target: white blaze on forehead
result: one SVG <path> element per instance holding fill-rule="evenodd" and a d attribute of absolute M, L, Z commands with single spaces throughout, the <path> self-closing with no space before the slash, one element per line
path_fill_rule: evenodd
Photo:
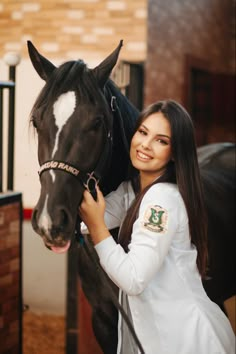
<path fill-rule="evenodd" d="M 54 102 L 53 108 L 53 112 L 55 119 L 55 123 L 58 128 L 58 129 L 55 140 L 55 144 L 52 153 L 52 158 L 57 150 L 59 141 L 59 136 L 64 126 L 73 113 L 75 109 L 76 105 L 76 96 L 74 91 L 67 91 L 69 92 L 60 95 L 55 103 Z"/>
<path fill-rule="evenodd" d="M 47 193 L 45 200 L 45 201 L 41 214 L 39 218 L 38 223 L 39 228 L 43 229 L 45 234 L 49 236 L 50 236 L 50 232 L 52 225 L 52 221 L 49 215 L 47 208 L 48 199 L 48 195 Z"/>
<path fill-rule="evenodd" d="M 52 178 L 53 184 L 55 181 L 55 179 L 56 175 L 55 177 L 55 172 L 52 170 L 49 171 L 49 172 Z"/>

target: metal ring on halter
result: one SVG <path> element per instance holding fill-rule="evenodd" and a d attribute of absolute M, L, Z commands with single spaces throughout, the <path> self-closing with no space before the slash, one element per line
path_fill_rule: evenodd
<path fill-rule="evenodd" d="M 116 98 L 117 97 L 113 96 L 112 95 L 111 100 L 110 106 L 111 104 L 111 109 L 114 113 L 115 110 L 114 105 L 114 101 L 115 103 Z"/>
<path fill-rule="evenodd" d="M 87 173 L 88 177 L 87 181 L 85 182 L 87 183 L 83 182 L 83 184 L 87 191 L 88 190 L 91 194 L 95 189 L 96 191 L 96 188 L 99 182 L 100 181 L 96 179 L 93 174 L 95 172 L 90 173 Z M 90 186 L 91 183 L 95 184 L 92 186 Z"/>

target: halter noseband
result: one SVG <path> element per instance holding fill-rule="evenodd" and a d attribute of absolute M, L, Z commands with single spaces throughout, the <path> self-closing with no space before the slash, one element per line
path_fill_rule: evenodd
<path fill-rule="evenodd" d="M 45 162 L 40 168 L 38 172 L 39 176 L 45 171 L 50 170 L 60 170 L 68 173 L 72 175 L 78 179 L 88 191 L 93 192 L 94 192 L 99 181 L 100 177 L 96 176 L 94 171 L 90 173 L 86 173 L 79 170 L 71 164 L 60 161 L 55 160 L 52 160 Z"/>

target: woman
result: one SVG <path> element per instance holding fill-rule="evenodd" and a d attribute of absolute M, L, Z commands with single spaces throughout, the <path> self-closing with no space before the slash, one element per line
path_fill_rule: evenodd
<path fill-rule="evenodd" d="M 80 216 L 86 225 L 93 241 L 102 266 L 110 278 L 120 288 L 120 301 L 128 314 L 146 354 L 164 353 L 175 354 L 233 354 L 235 349 L 235 337 L 229 322 L 219 307 L 208 298 L 202 285 L 201 279 L 205 274 L 207 263 L 207 223 L 196 151 L 192 120 L 182 106 L 171 100 L 154 103 L 141 113 L 131 142 L 130 159 L 135 172 L 130 182 L 123 182 L 118 189 L 107 196 L 105 201 L 99 188 L 97 201 L 94 201 L 88 191 L 84 191 L 84 198 L 79 210 Z M 117 353 L 127 354 L 139 352 L 120 316 L 118 325 L 119 337 Z M 115 243 L 108 230 L 121 225 L 119 244 Z"/>

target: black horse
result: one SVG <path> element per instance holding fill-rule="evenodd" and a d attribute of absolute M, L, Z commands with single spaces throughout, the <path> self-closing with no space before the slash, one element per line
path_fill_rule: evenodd
<path fill-rule="evenodd" d="M 117 61 L 122 43 L 99 65 L 91 70 L 82 60 L 66 62 L 57 68 L 37 51 L 31 42 L 28 42 L 28 49 L 33 66 L 41 78 L 46 82 L 32 109 L 31 120 L 38 133 L 38 154 L 41 189 L 40 198 L 33 212 L 32 221 L 33 228 L 43 239 L 46 246 L 56 252 L 64 252 L 68 250 L 75 235 L 78 205 L 81 201 L 84 189 L 88 188 L 93 194 L 97 181 L 105 195 L 116 188 L 127 176 L 129 161 L 129 146 L 138 112 L 108 77 Z M 223 302 L 235 294 L 234 271 L 234 198 L 235 194 L 234 177 L 234 144 L 221 144 L 204 146 L 199 151 L 199 158 L 209 216 L 209 236 L 210 258 L 208 280 L 203 283 L 210 298 L 223 308 Z M 92 321 L 95 335 L 104 353 L 116 353 L 117 341 L 117 310 L 114 304 L 116 300 L 117 289 L 109 280 L 98 265 L 97 257 L 89 238 L 85 238 L 78 246 L 79 272 L 83 290 L 92 307 L 93 312 Z"/>

